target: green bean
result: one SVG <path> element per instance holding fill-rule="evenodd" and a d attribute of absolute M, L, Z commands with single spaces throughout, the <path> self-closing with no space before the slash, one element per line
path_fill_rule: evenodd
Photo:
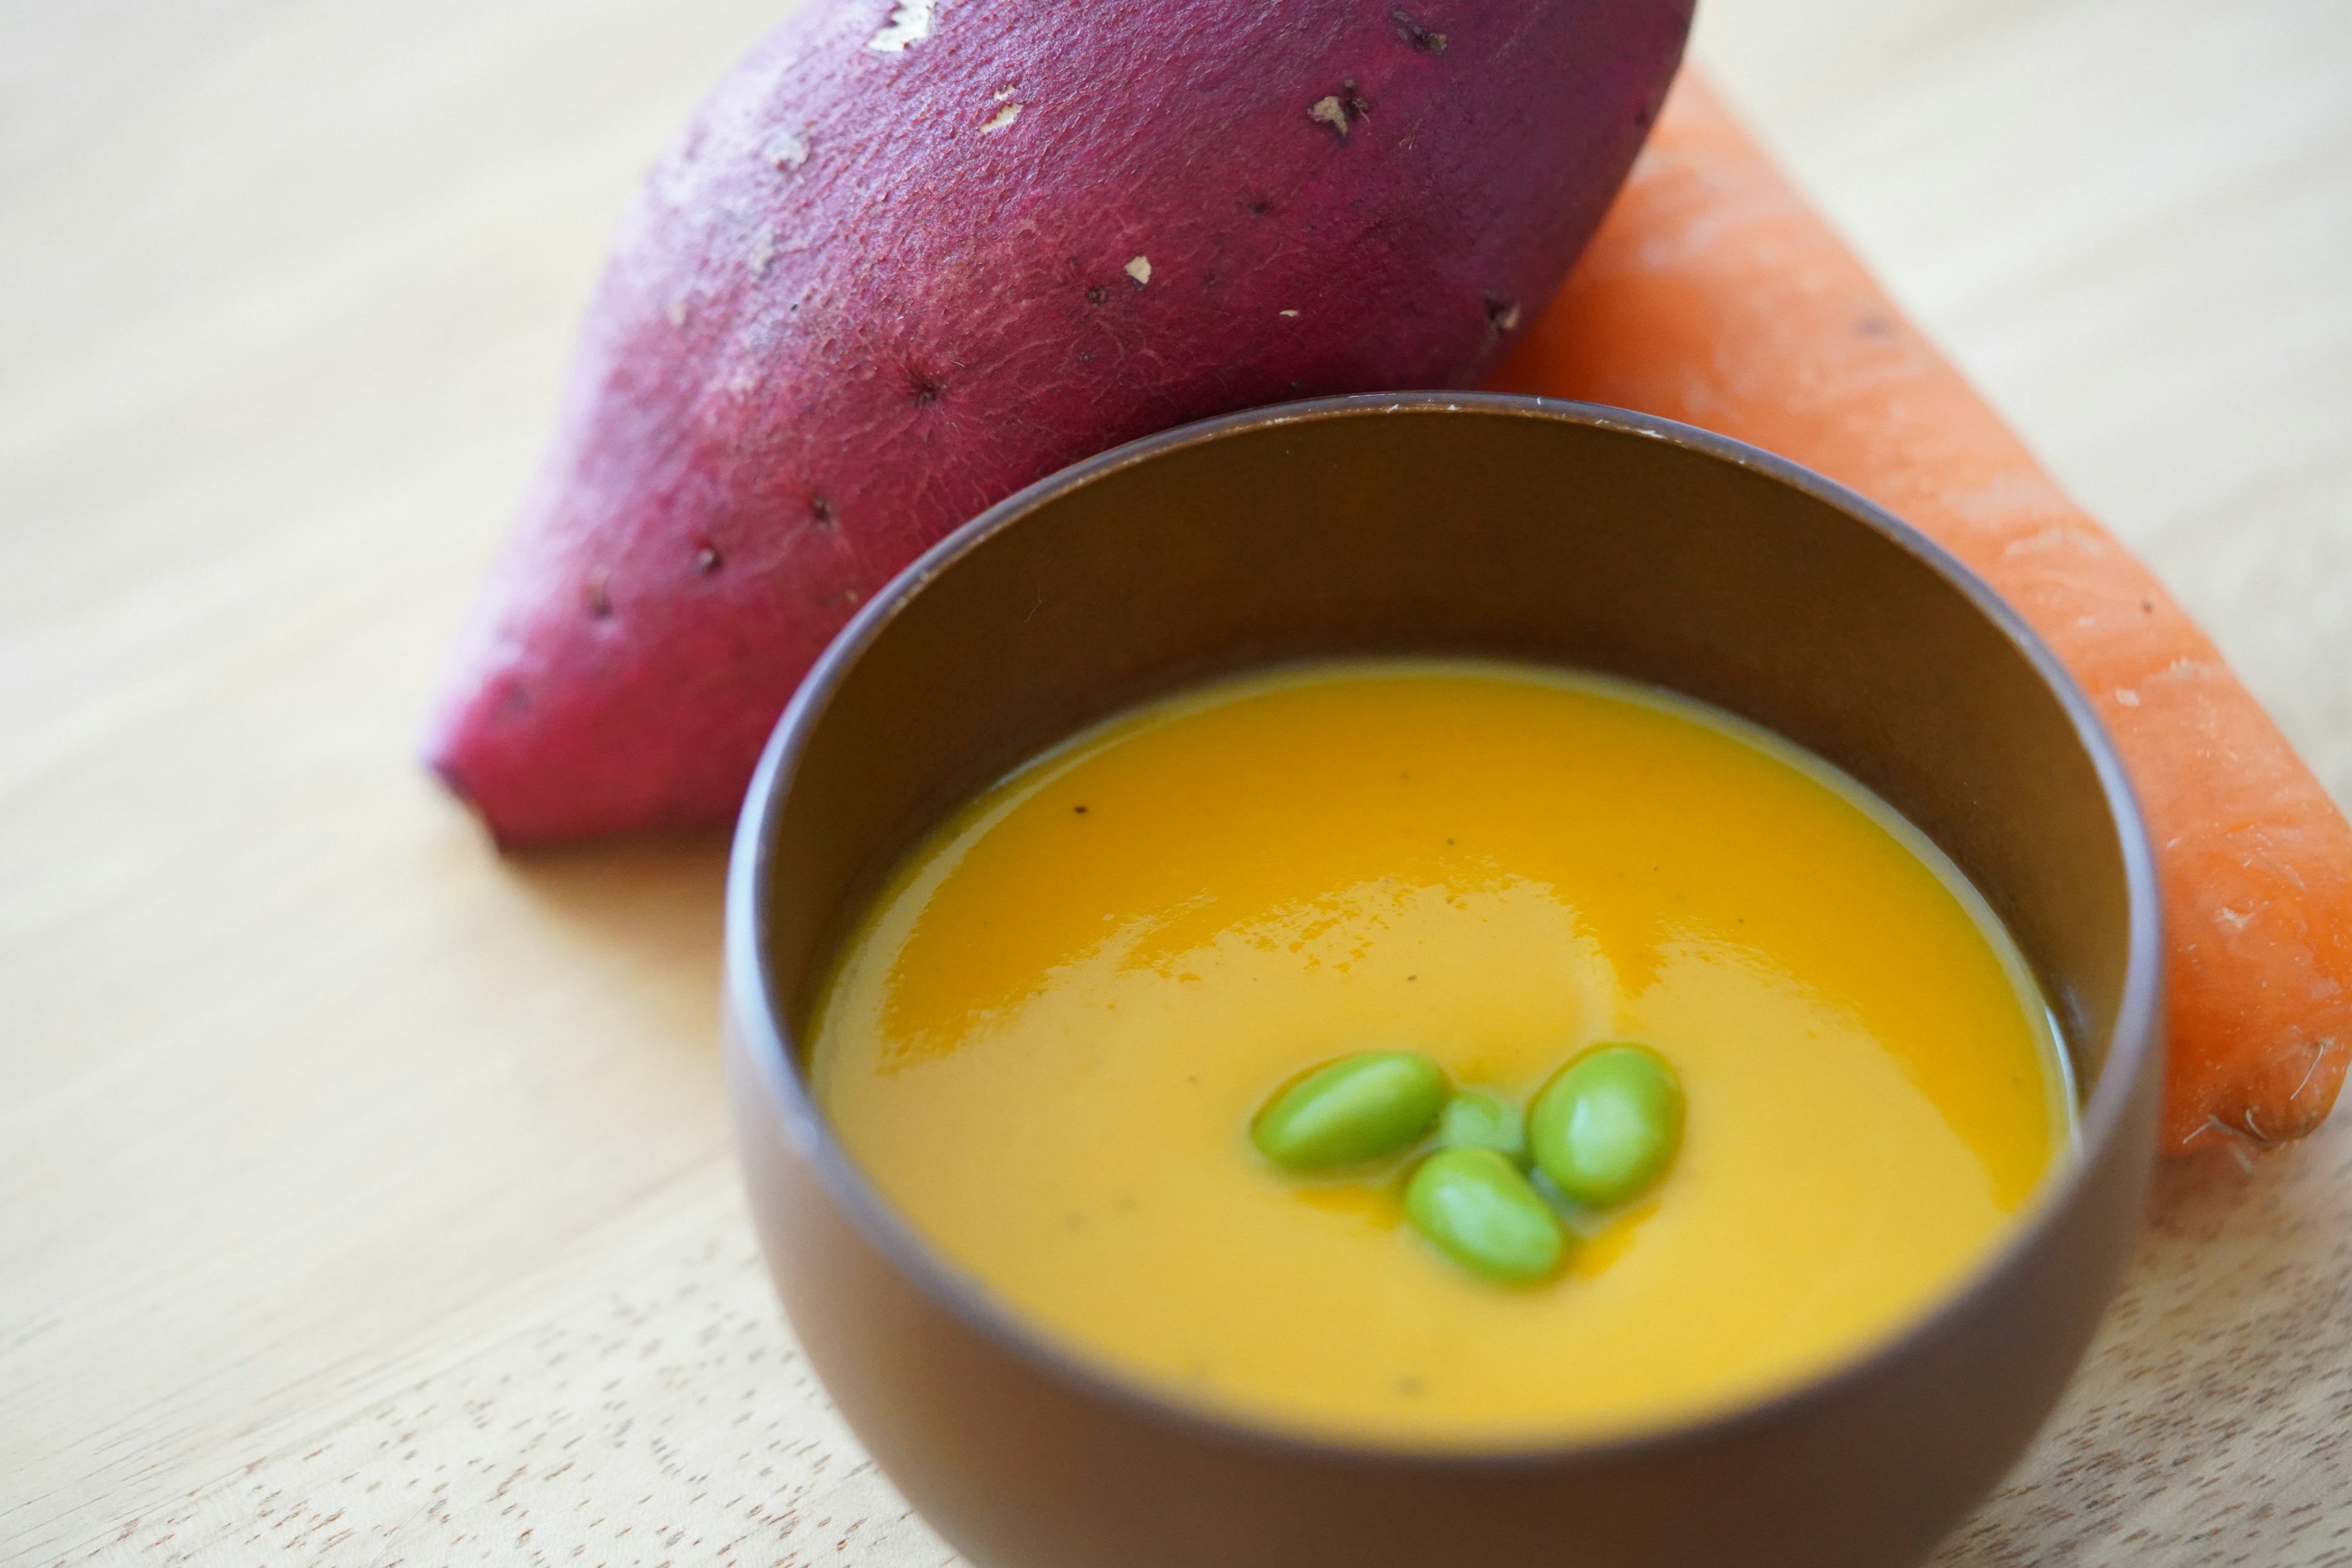
<path fill-rule="evenodd" d="M 1407 1188 L 1405 1205 L 1408 1216 L 1421 1234 L 1467 1271 L 1496 1283 L 1524 1285 L 1542 1280 L 1558 1269 L 1567 1241 L 1559 1222 L 1507 1157 L 1490 1148 L 1462 1147 L 1438 1151 L 1420 1164 Z"/>
<path fill-rule="evenodd" d="M 1611 1044 L 1586 1052 L 1559 1071 L 1538 1096 L 1529 1121 L 1529 1142 L 1536 1163 L 1568 1199 L 1590 1208 L 1606 1208 L 1629 1201 L 1655 1184 L 1679 1150 L 1684 1117 L 1684 1095 L 1675 1070 L 1658 1053 L 1638 1045 Z"/>
<path fill-rule="evenodd" d="M 1322 1172 L 1370 1163 L 1398 1152 L 1418 1141 L 1438 1118 L 1449 1088 L 1443 1070 L 1425 1056 L 1405 1051 L 1359 1052 L 1316 1068 L 1278 1092 L 1253 1121 L 1252 1141 L 1273 1163 L 1295 1173 Z"/>
<path fill-rule="evenodd" d="M 1465 1089 L 1457 1091 L 1444 1107 L 1434 1139 L 1438 1148 L 1481 1147 L 1496 1150 L 1524 1170 L 1528 1163 L 1524 1118 L 1516 1104 L 1486 1089 Z"/>

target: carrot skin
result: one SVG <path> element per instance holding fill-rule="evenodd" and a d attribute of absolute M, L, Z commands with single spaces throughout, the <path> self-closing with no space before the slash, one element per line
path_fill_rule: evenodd
<path fill-rule="evenodd" d="M 2061 491 L 2004 422 L 1904 316 L 1693 71 L 1685 71 L 1626 186 L 1565 287 L 1494 377 L 1496 387 L 1653 411 L 1742 439 L 1814 468 L 1922 528 L 1987 579 L 2044 637 L 2097 707 L 2124 760 L 2150 826 L 2166 906 L 2170 1052 L 2163 1146 L 2175 1154 L 2221 1145 L 2267 1148 L 2305 1136 L 2328 1114 L 2352 1057 L 2352 826 L 2215 648 L 2145 567 Z"/>

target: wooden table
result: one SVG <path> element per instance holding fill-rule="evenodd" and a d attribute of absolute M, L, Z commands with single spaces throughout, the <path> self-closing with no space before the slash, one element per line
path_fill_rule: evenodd
<path fill-rule="evenodd" d="M 158 1563 L 914 1563 L 950 1560 L 849 1441 L 794 1352 L 755 1260 L 722 1131 L 713 1039 L 722 848 L 715 840 L 603 847 L 501 862 L 411 760 L 436 662 L 545 437 L 571 329 L 627 190 L 693 99 L 785 0 L 414 0 L 372 6 L 267 0 L 0 0 L 0 1561 Z M 1923 320 L 2201 616 L 2338 794 L 2352 787 L 2352 5 L 2326 0 L 1706 0 L 1701 54 Z M 2053 1429 L 1939 1563 L 2352 1563 L 2352 1124 L 2343 1117 L 2305 1148 L 2244 1171 L 2226 1163 L 2169 1173 L 2126 1291 Z"/>

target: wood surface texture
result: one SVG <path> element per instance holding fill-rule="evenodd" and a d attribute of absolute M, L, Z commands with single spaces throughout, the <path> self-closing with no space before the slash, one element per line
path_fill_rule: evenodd
<path fill-rule="evenodd" d="M 914 1563 L 953 1561 L 861 1457 L 799 1361 L 759 1268 L 725 1144 L 715 1046 L 720 844 L 602 847 L 501 862 L 411 760 L 436 662 L 548 433 L 571 331 L 627 191 L 698 95 L 789 0 L 0 0 L 0 1563 Z M 2352 789 L 2352 4 L 2323 0 L 1705 0 L 1700 57 L 1891 284 L 2077 491 L 2178 589 L 2343 800 Z M 2168 1172 L 2126 1291 L 2052 1429 L 1936 1563 L 2352 1565 L 2352 1121 L 2341 1115 L 2305 1147 L 2243 1169 L 2225 1159 Z"/>

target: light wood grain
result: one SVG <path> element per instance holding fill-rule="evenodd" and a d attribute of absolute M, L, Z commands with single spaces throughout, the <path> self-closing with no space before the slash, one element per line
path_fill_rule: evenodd
<path fill-rule="evenodd" d="M 498 861 L 410 762 L 437 657 L 544 438 L 572 325 L 628 188 L 706 82 L 774 18 L 780 0 L 421 0 L 369 7 L 258 0 L 0 0 L 0 1562 L 939 1563 L 950 1557 L 858 1455 L 797 1361 L 752 1254 L 723 1139 L 713 1046 L 720 846 L 703 840 Z M 1706 0 L 1702 53 L 1809 187 L 2066 479 L 2173 583 L 2344 799 L 2352 779 L 2352 10 L 2335 0 Z M 2043 1443 L 1938 1563 L 2352 1563 L 2352 1124 L 2340 1119 L 2298 1152 L 2174 1172 L 2102 1342 Z"/>

